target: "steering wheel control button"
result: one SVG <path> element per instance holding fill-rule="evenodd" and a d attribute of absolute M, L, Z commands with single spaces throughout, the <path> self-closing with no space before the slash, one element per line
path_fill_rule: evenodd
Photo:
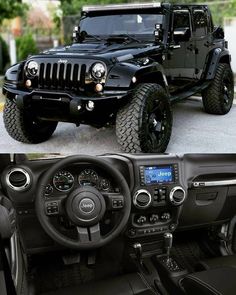
<path fill-rule="evenodd" d="M 79 208 L 83 213 L 88 214 L 92 213 L 95 209 L 95 205 L 94 201 L 88 198 L 85 198 L 81 200 L 79 204 Z"/>
<path fill-rule="evenodd" d="M 123 208 L 124 205 L 123 200 L 119 199 L 113 199 L 112 202 L 112 208 L 115 209 L 119 209 Z"/>
<path fill-rule="evenodd" d="M 176 206 L 178 206 L 182 205 L 185 200 L 186 196 L 186 192 L 185 191 L 182 187 L 178 186 L 177 186 L 173 188 L 170 192 L 169 198 L 171 203 Z"/>
<path fill-rule="evenodd" d="M 46 214 L 49 215 L 58 215 L 59 213 L 59 205 L 57 201 L 52 201 L 54 202 L 47 202 L 46 205 Z"/>
<path fill-rule="evenodd" d="M 152 197 L 149 191 L 142 189 L 140 190 L 138 190 L 134 195 L 133 200 L 133 204 L 134 202 L 135 207 L 142 209 L 148 208 L 150 205 L 152 201 Z"/>

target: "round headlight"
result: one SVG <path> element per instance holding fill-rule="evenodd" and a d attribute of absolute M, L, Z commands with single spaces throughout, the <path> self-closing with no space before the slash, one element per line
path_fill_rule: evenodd
<path fill-rule="evenodd" d="M 31 76 L 33 77 L 37 75 L 39 68 L 39 67 L 38 63 L 34 61 L 30 61 L 28 64 L 26 70 L 27 68 L 27 73 Z"/>
<path fill-rule="evenodd" d="M 106 69 L 104 65 L 101 63 L 97 63 L 93 65 L 91 71 L 92 76 L 96 79 L 100 79 L 104 77 L 106 73 Z"/>

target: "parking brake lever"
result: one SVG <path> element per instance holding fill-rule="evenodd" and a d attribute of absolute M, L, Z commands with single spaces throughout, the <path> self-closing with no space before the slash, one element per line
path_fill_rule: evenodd
<path fill-rule="evenodd" d="M 141 243 L 136 242 L 138 243 L 133 244 L 133 248 L 136 259 L 138 263 L 139 268 L 143 273 L 144 271 L 145 275 L 149 275 L 150 273 L 150 272 L 146 264 L 145 262 L 144 264 L 143 257 L 143 249 Z"/>

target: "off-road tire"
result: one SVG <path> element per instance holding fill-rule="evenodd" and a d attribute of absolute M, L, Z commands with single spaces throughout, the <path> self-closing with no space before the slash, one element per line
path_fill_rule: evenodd
<path fill-rule="evenodd" d="M 117 139 L 122 148 L 126 152 L 131 152 L 135 153 L 139 152 L 152 153 L 161 153 L 165 152 L 169 142 L 172 130 L 172 111 L 168 95 L 162 86 L 150 83 L 145 83 L 137 86 L 128 104 L 127 104 L 118 111 L 116 119 L 116 133 Z M 157 108 L 158 105 L 164 109 L 161 116 L 164 116 L 163 124 L 165 124 L 160 128 L 161 132 L 160 140 L 156 145 L 152 143 L 155 139 L 149 130 L 151 108 Z"/>
<path fill-rule="evenodd" d="M 23 110 L 18 108 L 15 102 L 7 98 L 4 108 L 3 114 L 4 124 L 7 131 L 10 136 L 14 139 L 21 142 L 35 144 L 43 142 L 47 140 L 51 137 L 55 130 L 57 126 L 58 122 L 40 121 L 31 117 L 30 114 Z"/>
<path fill-rule="evenodd" d="M 203 104 L 204 108 L 206 112 L 212 114 L 223 115 L 227 114 L 230 110 L 232 106 L 234 97 L 234 80 L 232 71 L 230 65 L 223 63 L 218 65 L 217 71 L 214 79 L 209 86 L 209 87 L 202 92 Z M 226 100 L 225 97 L 229 97 Z"/>

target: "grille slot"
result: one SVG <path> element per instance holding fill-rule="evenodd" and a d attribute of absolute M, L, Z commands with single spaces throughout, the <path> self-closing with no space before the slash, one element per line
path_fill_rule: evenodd
<path fill-rule="evenodd" d="M 68 64 L 60 63 L 41 63 L 40 66 L 39 72 L 38 87 L 42 89 L 48 89 L 53 88 L 51 89 L 72 90 L 79 90 L 80 87 L 84 88 L 85 84 L 86 66 L 85 64 L 80 65 L 78 64 L 66 63 Z"/>

